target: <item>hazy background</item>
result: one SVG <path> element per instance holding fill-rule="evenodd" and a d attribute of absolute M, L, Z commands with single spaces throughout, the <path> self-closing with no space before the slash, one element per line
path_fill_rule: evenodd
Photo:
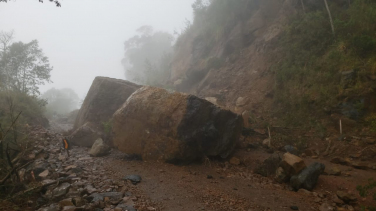
<path fill-rule="evenodd" d="M 124 79 L 124 70 L 120 60 L 124 57 L 124 41 L 135 35 L 135 30 L 144 25 L 152 25 L 154 29 L 168 32 L 173 34 L 174 30 L 180 32 L 184 27 L 186 19 L 191 21 L 193 16 L 191 5 L 195 0 L 61 0 L 62 7 L 56 7 L 54 3 L 47 2 L 41 3 L 36 0 L 18 0 L 0 4 L 0 30 L 6 31 L 15 30 L 15 41 L 29 42 L 34 39 L 38 40 L 40 46 L 54 68 L 51 74 L 53 83 L 47 84 L 41 87 L 41 94 L 52 87 L 60 89 L 69 87 L 76 91 L 80 98 L 84 98 L 95 76 L 105 76 Z"/>

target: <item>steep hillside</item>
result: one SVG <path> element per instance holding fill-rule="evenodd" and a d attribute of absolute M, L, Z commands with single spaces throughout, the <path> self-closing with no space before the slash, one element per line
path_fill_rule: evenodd
<path fill-rule="evenodd" d="M 341 118 L 347 131 L 367 126 L 370 131 L 375 130 L 375 103 L 376 41 L 375 34 L 376 6 L 374 2 L 365 0 L 348 1 L 344 0 L 329 1 L 328 8 L 333 18 L 334 35 L 333 35 L 328 13 L 323 1 L 275 0 L 246 0 L 233 2 L 218 0 L 208 5 L 198 0 L 193 6 L 196 15 L 193 24 L 179 37 L 175 47 L 175 55 L 172 63 L 171 82 L 177 90 L 198 95 L 238 113 L 249 111 L 251 123 L 255 123 L 260 126 L 266 125 L 312 129 L 321 133 L 326 133 L 328 129 L 337 129 L 338 122 Z"/>

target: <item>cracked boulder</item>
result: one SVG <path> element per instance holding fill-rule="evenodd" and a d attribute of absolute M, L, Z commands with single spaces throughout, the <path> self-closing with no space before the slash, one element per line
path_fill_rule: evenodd
<path fill-rule="evenodd" d="M 171 163 L 186 163 L 202 159 L 206 156 L 219 156 L 223 158 L 228 157 L 233 150 L 237 141 L 240 136 L 243 125 L 242 117 L 230 111 L 222 109 L 207 101 L 191 95 L 175 92 L 170 92 L 163 89 L 152 87 L 144 87 L 137 90 L 114 115 L 112 124 L 113 145 L 123 152 L 132 155 L 139 155 L 145 160 L 159 160 Z"/>

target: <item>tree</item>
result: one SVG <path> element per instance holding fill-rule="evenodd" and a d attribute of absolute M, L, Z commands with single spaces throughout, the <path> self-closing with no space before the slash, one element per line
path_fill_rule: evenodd
<path fill-rule="evenodd" d="M 152 26 L 142 26 L 136 31 L 139 34 L 129 39 L 124 43 L 125 55 L 122 61 L 125 71 L 125 75 L 128 80 L 134 81 L 139 83 L 157 86 L 163 84 L 169 73 L 169 64 L 171 60 L 173 35 L 165 32 L 154 32 Z"/>
<path fill-rule="evenodd" d="M 54 4 L 58 7 L 61 7 L 61 3 L 57 0 L 48 0 L 51 2 L 56 3 Z M 8 1 L 12 1 L 10 0 L 0 0 L 0 2 L 4 2 L 7 3 Z M 42 3 L 43 3 L 43 0 L 37 0 Z"/>
<path fill-rule="evenodd" d="M 2 83 L 3 84 L 2 89 L 5 89 L 17 91 L 30 95 L 35 95 L 39 94 L 39 85 L 43 85 L 46 82 L 50 82 L 50 74 L 52 67 L 50 66 L 48 58 L 43 54 L 42 49 L 40 49 L 37 40 L 34 40 L 29 43 L 24 43 L 20 42 L 12 43 L 9 47 L 5 47 L 1 52 L 0 65 L 0 75 L 3 76 Z"/>
<path fill-rule="evenodd" d="M 68 114 L 69 112 L 74 110 L 78 108 L 78 105 L 80 100 L 78 96 L 75 91 L 69 88 L 61 89 L 50 88 L 52 89 L 47 90 L 41 97 L 47 101 L 47 107 L 46 105 L 47 112 L 47 116 L 52 116 L 53 114 L 62 115 Z"/>
<path fill-rule="evenodd" d="M 11 44 L 13 39 L 14 33 L 13 31 L 7 32 L 3 31 L 0 31 L 0 62 L 3 61 L 2 59 L 7 51 L 8 51 L 9 47 Z M 6 77 L 5 72 L 0 70 L 0 88 L 4 86 L 5 78 Z"/>

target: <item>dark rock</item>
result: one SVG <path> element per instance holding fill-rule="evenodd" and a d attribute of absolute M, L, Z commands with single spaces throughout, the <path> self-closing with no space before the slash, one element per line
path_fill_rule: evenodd
<path fill-rule="evenodd" d="M 296 206 L 291 206 L 290 209 L 293 210 L 298 210 L 300 209 Z"/>
<path fill-rule="evenodd" d="M 105 145 L 104 141 L 100 138 L 95 141 L 90 150 L 89 153 L 91 156 L 96 157 L 103 156 L 109 153 L 110 149 L 110 148 L 106 143 Z"/>
<path fill-rule="evenodd" d="M 293 147 L 295 146 L 290 145 L 286 145 L 285 147 L 284 145 L 284 149 L 285 151 L 297 156 L 298 156 L 298 152 L 297 148 Z"/>
<path fill-rule="evenodd" d="M 137 154 L 142 156 L 143 160 L 160 160 L 171 163 L 178 164 L 185 164 L 194 161 L 201 160 L 206 156 L 219 156 L 226 159 L 231 153 L 235 147 L 236 143 L 240 136 L 243 125 L 242 117 L 230 111 L 222 109 L 207 101 L 194 96 L 176 92 L 171 93 L 163 89 L 152 87 L 144 87 L 137 90 L 113 116 L 113 144 L 120 150 L 128 154 Z"/>
<path fill-rule="evenodd" d="M 107 192 L 103 193 L 94 193 L 87 197 L 87 200 L 91 202 L 96 202 L 103 201 L 107 196 L 110 200 L 111 201 L 116 201 L 122 199 L 123 195 L 121 192 Z"/>
<path fill-rule="evenodd" d="M 64 196 L 69 191 L 70 185 L 69 183 L 63 183 L 61 184 L 56 188 L 52 191 L 52 197 L 54 198 L 58 198 Z"/>
<path fill-rule="evenodd" d="M 303 188 L 307 190 L 312 190 L 315 186 L 320 175 L 324 172 L 325 168 L 325 165 L 321 163 L 315 162 L 306 168 L 297 175 L 292 176 L 290 180 L 290 184 L 293 189 L 298 190 L 301 188 Z"/>
<path fill-rule="evenodd" d="M 256 173 L 266 177 L 270 176 L 275 175 L 276 171 L 279 166 L 281 161 L 282 161 L 281 157 L 277 154 L 273 154 L 268 158 L 259 166 L 254 170 L 254 173 Z"/>
<path fill-rule="evenodd" d="M 207 179 L 213 179 L 213 176 L 211 175 L 207 175 Z"/>
<path fill-rule="evenodd" d="M 125 180 L 129 180 L 133 183 L 132 184 L 136 185 L 138 183 L 142 181 L 142 180 L 141 176 L 137 175 L 128 175 L 123 178 Z"/>

